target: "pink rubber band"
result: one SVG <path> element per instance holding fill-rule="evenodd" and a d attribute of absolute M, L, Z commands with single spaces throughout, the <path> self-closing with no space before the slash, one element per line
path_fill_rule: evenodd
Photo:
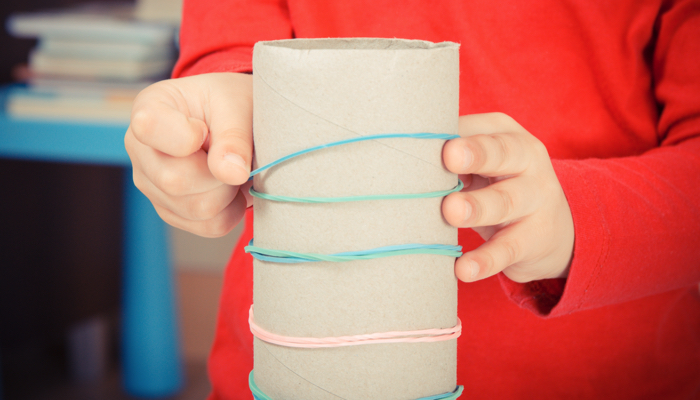
<path fill-rule="evenodd" d="M 449 340 L 458 338 L 461 334 L 461 321 L 457 318 L 457 325 L 451 328 L 439 329 L 430 329 L 410 331 L 398 331 L 358 335 L 320 338 L 306 337 L 292 337 L 275 334 L 264 330 L 255 323 L 253 315 L 253 307 L 252 304 L 249 313 L 249 321 L 250 329 L 254 336 L 263 341 L 274 344 L 287 347 L 308 348 L 323 348 L 385 343 L 406 343 L 435 342 Z"/>

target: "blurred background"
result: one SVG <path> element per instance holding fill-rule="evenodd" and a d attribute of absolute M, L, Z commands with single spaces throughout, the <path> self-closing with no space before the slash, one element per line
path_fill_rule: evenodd
<path fill-rule="evenodd" d="M 34 399 L 127 399 L 136 396 L 123 388 L 120 356 L 123 290 L 124 181 L 129 169 L 114 163 L 70 161 L 57 162 L 12 156 L 0 158 L 0 386 L 1 400 Z M 3 0 L 0 5 L 3 28 L 0 33 L 0 82 L 2 93 L 0 135 L 15 135 L 14 128 L 51 130 L 55 123 L 68 130 L 91 129 L 99 134 L 101 128 L 125 131 L 133 97 L 148 84 L 168 76 L 177 54 L 176 36 L 181 7 L 180 0 L 102 1 L 98 3 L 78 0 Z M 186 376 L 177 391 L 164 397 L 176 399 L 202 399 L 210 391 L 204 364 L 212 342 L 224 267 L 240 231 L 240 227 L 222 239 L 204 239 L 172 228 L 166 231 L 171 247 L 178 343 Z"/>

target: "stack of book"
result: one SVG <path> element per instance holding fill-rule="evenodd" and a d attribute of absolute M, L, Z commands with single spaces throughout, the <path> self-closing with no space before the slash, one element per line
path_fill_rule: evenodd
<path fill-rule="evenodd" d="M 96 3 L 65 10 L 10 15 L 6 27 L 13 36 L 38 39 L 38 43 L 29 56 L 27 77 L 29 84 L 12 88 L 6 103 L 7 113 L 12 117 L 60 119 L 123 123 L 129 120 L 132 102 L 137 93 L 148 85 L 169 75 L 175 59 L 175 38 L 177 23 L 149 21 L 136 18 L 137 7 L 133 4 Z"/>

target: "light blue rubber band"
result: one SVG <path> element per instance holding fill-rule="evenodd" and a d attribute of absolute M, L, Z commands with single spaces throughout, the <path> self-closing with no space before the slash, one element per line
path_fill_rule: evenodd
<path fill-rule="evenodd" d="M 462 181 L 458 179 L 458 183 L 454 188 L 446 190 L 432 192 L 411 194 L 368 195 L 360 196 L 334 197 L 294 197 L 268 194 L 255 191 L 252 186 L 248 191 L 252 196 L 271 201 L 285 202 L 308 203 L 316 204 L 321 203 L 354 202 L 361 201 L 384 200 L 398 200 L 428 198 L 443 197 L 451 193 L 457 192 L 463 189 L 464 185 Z"/>
<path fill-rule="evenodd" d="M 290 154 L 264 166 L 251 171 L 249 180 L 257 174 L 283 162 L 304 154 L 319 150 L 347 144 L 371 140 L 398 138 L 431 139 L 449 140 L 461 137 L 459 135 L 451 134 L 419 133 L 390 133 L 388 134 L 381 134 L 356 137 L 313 147 Z"/>
<path fill-rule="evenodd" d="M 464 389 L 462 386 L 457 386 L 455 391 L 427 397 L 423 397 L 416 400 L 454 400 L 460 397 Z M 252 393 L 255 400 L 273 400 L 259 389 L 256 384 L 254 378 L 254 371 L 252 370 L 249 375 L 249 387 Z"/>
<path fill-rule="evenodd" d="M 460 257 L 462 254 L 462 247 L 458 246 L 435 244 L 431 245 L 421 244 L 408 244 L 388 246 L 365 250 L 339 253 L 329 255 L 309 253 L 302 253 L 287 251 L 267 249 L 259 247 L 253 245 L 253 239 L 251 239 L 248 246 L 244 248 L 245 252 L 250 253 L 254 258 L 264 261 L 280 263 L 289 263 L 318 262 L 322 261 L 333 262 L 342 262 L 358 260 L 364 260 L 403 255 L 426 254 L 442 255 L 452 257 Z"/>
<path fill-rule="evenodd" d="M 283 202 L 310 203 L 325 203 L 382 200 L 392 200 L 426 198 L 443 197 L 454 192 L 460 191 L 464 186 L 460 179 L 457 186 L 451 189 L 426 193 L 408 194 L 378 195 L 352 196 L 330 198 L 328 197 L 294 197 L 268 194 L 257 192 L 251 185 L 249 192 L 252 196 L 267 200 Z M 460 135 L 448 134 L 422 133 L 390 133 L 356 137 L 313 147 L 290 154 L 251 172 L 249 180 L 259 173 L 283 162 L 298 156 L 319 150 L 352 143 L 373 140 L 395 138 L 434 139 L 447 140 L 456 138 Z"/>

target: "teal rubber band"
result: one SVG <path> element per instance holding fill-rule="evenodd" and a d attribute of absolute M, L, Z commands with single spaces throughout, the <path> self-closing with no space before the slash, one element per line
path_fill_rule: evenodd
<path fill-rule="evenodd" d="M 464 186 L 462 181 L 458 179 L 458 184 L 453 189 L 432 192 L 411 194 L 368 195 L 360 196 L 334 197 L 293 197 L 269 194 L 257 192 L 252 187 L 248 190 L 252 196 L 266 200 L 282 202 L 309 203 L 315 204 L 320 203 L 352 202 L 359 201 L 388 200 L 398 200 L 443 197 L 452 193 L 460 191 Z"/>
<path fill-rule="evenodd" d="M 249 181 L 254 176 L 261 172 L 290 159 L 315 151 L 342 145 L 358 142 L 372 140 L 396 138 L 432 139 L 447 140 L 461 137 L 459 135 L 451 134 L 421 133 L 391 133 L 387 134 L 381 134 L 365 136 L 342 140 L 326 144 L 313 147 L 290 154 L 264 166 L 251 171 Z"/>
<path fill-rule="evenodd" d="M 256 384 L 254 378 L 254 370 L 251 370 L 250 374 L 249 375 L 249 387 L 252 393 L 255 400 L 273 400 L 259 389 Z"/>
<path fill-rule="evenodd" d="M 457 386 L 455 391 L 427 397 L 423 397 L 416 400 L 455 400 L 460 397 L 464 389 L 462 386 Z M 254 370 L 251 370 L 249 377 L 249 387 L 252 393 L 255 400 L 273 400 L 259 389 L 256 384 L 254 378 Z"/>
<path fill-rule="evenodd" d="M 407 244 L 381 247 L 367 250 L 339 253 L 329 255 L 312 253 L 303 253 L 262 248 L 253 245 L 253 238 L 244 249 L 248 253 L 257 259 L 265 261 L 283 263 L 317 262 L 321 261 L 332 262 L 342 262 L 373 259 L 404 255 L 426 254 L 441 255 L 452 257 L 460 257 L 462 254 L 462 246 L 445 245 Z"/>

